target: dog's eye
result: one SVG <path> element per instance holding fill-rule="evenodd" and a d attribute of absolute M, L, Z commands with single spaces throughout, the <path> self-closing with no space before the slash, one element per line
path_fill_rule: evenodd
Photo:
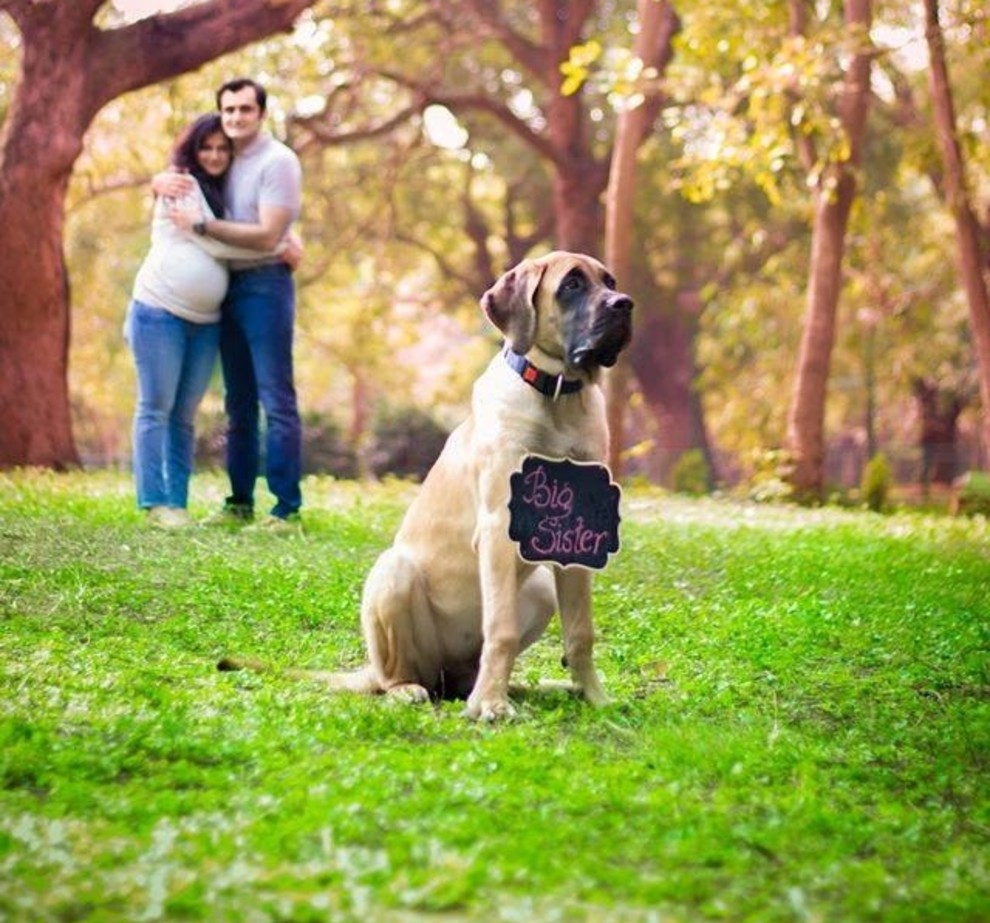
<path fill-rule="evenodd" d="M 568 275 L 561 281 L 560 290 L 563 293 L 573 293 L 580 290 L 584 287 L 585 280 L 582 274 L 574 272 Z"/>

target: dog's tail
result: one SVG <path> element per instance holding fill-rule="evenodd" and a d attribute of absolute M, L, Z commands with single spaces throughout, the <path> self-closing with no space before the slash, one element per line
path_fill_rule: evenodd
<path fill-rule="evenodd" d="M 382 693 L 384 690 L 376 678 L 370 665 L 349 672 L 339 672 L 291 668 L 279 669 L 257 659 L 242 657 L 224 657 L 217 662 L 217 670 L 224 672 L 247 670 L 260 673 L 271 673 L 291 679 L 318 682 L 335 692 L 350 692 L 358 694 L 370 695 Z"/>

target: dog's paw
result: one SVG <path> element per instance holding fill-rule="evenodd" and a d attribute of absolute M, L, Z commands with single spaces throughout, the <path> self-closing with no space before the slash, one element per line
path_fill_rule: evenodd
<path fill-rule="evenodd" d="M 424 687 L 415 683 L 401 683 L 390 687 L 386 691 L 390 697 L 404 701 L 411 704 L 420 704 L 428 702 L 430 698 L 428 690 Z"/>
<path fill-rule="evenodd" d="M 594 668 L 589 664 L 586 668 L 578 670 L 572 667 L 572 678 L 575 685 L 586 702 L 595 707 L 601 707 L 610 704 L 610 700 Z"/>
<path fill-rule="evenodd" d="M 506 698 L 488 699 L 477 699 L 469 698 L 462 714 L 469 719 L 484 722 L 493 722 L 512 719 L 516 713 L 511 703 Z"/>
<path fill-rule="evenodd" d="M 597 683 L 590 686 L 585 687 L 580 691 L 585 701 L 594 707 L 603 707 L 609 705 L 612 701 L 601 685 Z"/>

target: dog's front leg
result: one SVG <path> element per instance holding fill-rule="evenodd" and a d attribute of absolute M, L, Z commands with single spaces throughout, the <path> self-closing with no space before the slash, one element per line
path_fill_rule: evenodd
<path fill-rule="evenodd" d="M 597 706 L 608 704 L 609 699 L 601 683 L 593 663 L 594 630 L 593 626 L 591 592 L 592 576 L 587 570 L 576 568 L 557 568 L 555 572 L 556 586 L 560 612 L 565 659 L 573 681 L 590 704 Z"/>
<path fill-rule="evenodd" d="M 482 604 L 482 626 L 483 640 L 478 676 L 465 708 L 465 714 L 472 719 L 490 721 L 513 716 L 514 710 L 508 698 L 509 679 L 519 648 L 517 564 L 515 550 L 507 538 L 508 524 L 500 513 L 490 513 L 479 526 L 478 549 Z"/>

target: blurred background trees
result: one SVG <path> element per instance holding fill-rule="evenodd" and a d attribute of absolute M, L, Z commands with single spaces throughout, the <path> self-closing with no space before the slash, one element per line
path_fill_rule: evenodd
<path fill-rule="evenodd" d="M 628 354 L 621 464 L 625 473 L 673 487 L 679 466 L 708 485 L 792 480 L 798 447 L 788 438 L 803 338 L 821 347 L 807 320 L 816 202 L 828 204 L 836 174 L 853 176 L 821 402 L 819 479 L 809 481 L 815 493 L 858 486 L 866 461 L 882 451 L 900 482 L 928 482 L 986 464 L 977 357 L 928 81 L 925 23 L 909 0 L 874 3 L 870 28 L 849 26 L 842 3 L 735 0 L 670 5 L 678 27 L 664 31 L 652 70 L 632 55 L 638 27 L 636 0 L 528 3 L 484 0 L 323 0 L 298 17 L 295 28 L 204 64 L 196 70 L 117 97 L 102 107 L 86 133 L 67 188 L 63 251 L 72 293 L 68 385 L 74 439 L 85 464 L 127 464 L 134 392 L 132 360 L 119 334 L 132 282 L 148 241 L 151 175 L 162 167 L 178 128 L 213 105 L 213 89 L 232 74 L 253 74 L 269 85 L 271 128 L 298 150 L 305 169 L 305 261 L 299 272 L 298 379 L 311 466 L 349 476 L 378 474 L 389 457 L 404 471 L 430 463 L 401 445 L 401 435 L 420 449 L 461 418 L 473 379 L 498 343 L 477 309 L 477 298 L 498 274 L 529 253 L 562 246 L 604 254 L 605 194 L 619 114 L 642 106 L 649 124 L 638 150 L 627 277 L 618 281 L 637 300 L 635 342 Z M 990 22 L 982 2 L 943 0 L 940 20 L 967 192 L 986 280 L 990 209 Z M 857 160 L 837 108 L 857 51 L 870 59 L 868 112 Z M 6 120 L 18 66 L 18 30 L 0 11 L 0 116 Z M 222 418 L 219 382 L 204 406 L 203 457 L 216 459 Z M 125 15 L 108 2 L 101 12 L 105 29 L 122 24 Z"/>
<path fill-rule="evenodd" d="M 128 22 L 105 9 L 105 0 L 82 0 L 38 3 L 33 0 L 0 0 L 8 54 L 16 57 L 0 139 L 0 297 L 5 322 L 0 329 L 0 415 L 3 427 L 0 442 L 0 467 L 24 464 L 63 469 L 78 462 L 66 382 L 70 344 L 70 275 L 63 256 L 67 189 L 93 119 L 108 103 L 132 91 L 170 79 L 222 54 L 291 26 L 299 13 L 315 0 L 245 0 L 239 4 L 215 3 L 190 5 L 167 17 Z"/>

